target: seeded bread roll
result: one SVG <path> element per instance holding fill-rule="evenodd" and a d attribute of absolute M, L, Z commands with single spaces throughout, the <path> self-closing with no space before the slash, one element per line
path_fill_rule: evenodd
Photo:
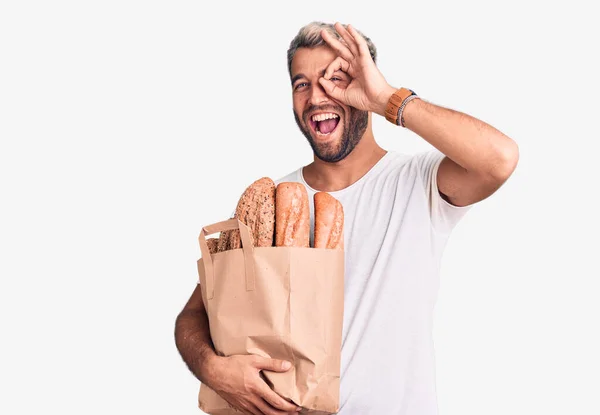
<path fill-rule="evenodd" d="M 222 231 L 220 234 L 217 244 L 217 252 L 220 252 L 225 251 L 229 249 L 232 230 L 227 230 L 229 231 Z"/>
<path fill-rule="evenodd" d="M 314 196 L 315 219 L 314 244 L 314 248 L 344 249 L 344 238 L 343 231 L 344 219 L 343 208 L 340 202 L 327 192 L 317 192 Z"/>
<path fill-rule="evenodd" d="M 275 219 L 276 228 L 275 245 L 280 246 L 309 247 L 310 225 L 310 216 L 308 195 L 304 184 L 293 182 L 283 182 L 278 184 L 276 191 L 276 221 Z"/>
<path fill-rule="evenodd" d="M 249 185 L 240 198 L 237 205 L 234 217 L 239 219 L 243 223 L 249 227 L 252 244 L 256 247 L 269 247 L 273 246 L 275 229 L 275 185 L 272 179 L 264 177 Z M 238 249 L 242 247 L 239 229 L 222 232 L 219 239 L 218 250 Z"/>
<path fill-rule="evenodd" d="M 213 254 L 217 252 L 218 252 L 218 238 L 207 238 L 206 241 L 210 253 Z"/>

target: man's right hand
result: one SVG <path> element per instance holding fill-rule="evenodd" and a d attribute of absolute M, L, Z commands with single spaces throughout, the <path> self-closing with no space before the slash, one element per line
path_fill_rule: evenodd
<path fill-rule="evenodd" d="M 302 408 L 282 398 L 270 388 L 260 375 L 260 370 L 268 370 L 278 372 L 286 372 L 292 366 L 287 361 L 267 358 L 255 355 L 233 355 L 226 357 L 218 357 L 215 362 L 214 376 L 210 385 L 220 396 L 236 408 L 245 414 L 260 415 L 283 415 L 296 413 Z M 290 366 L 285 367 L 286 362 Z"/>

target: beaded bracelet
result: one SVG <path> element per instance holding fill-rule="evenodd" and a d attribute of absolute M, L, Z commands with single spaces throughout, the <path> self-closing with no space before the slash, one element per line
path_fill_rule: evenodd
<path fill-rule="evenodd" d="M 420 98 L 418 95 L 414 94 L 409 96 L 402 102 L 402 103 L 400 107 L 399 107 L 397 120 L 399 120 L 399 125 L 405 128 L 406 128 L 404 124 L 403 111 L 406 106 L 408 102 L 412 101 L 414 99 Z"/>

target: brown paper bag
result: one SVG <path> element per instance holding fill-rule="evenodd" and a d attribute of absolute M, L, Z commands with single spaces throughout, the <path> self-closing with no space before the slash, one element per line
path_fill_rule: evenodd
<path fill-rule="evenodd" d="M 304 408 L 300 413 L 323 414 L 336 413 L 339 409 L 340 361 L 343 315 L 344 251 L 320 248 L 284 247 L 252 247 L 249 228 L 235 217 L 203 228 L 198 239 L 202 256 L 197 262 L 201 290 L 209 321 L 211 337 L 218 355 L 251 354 L 290 361 L 293 367 L 285 373 L 263 371 L 264 378 L 274 391 L 283 397 Z M 240 229 L 242 248 L 210 254 L 205 236 L 230 229 Z M 199 408 L 209 414 L 240 414 L 215 392 L 201 383 L 198 399 Z"/>

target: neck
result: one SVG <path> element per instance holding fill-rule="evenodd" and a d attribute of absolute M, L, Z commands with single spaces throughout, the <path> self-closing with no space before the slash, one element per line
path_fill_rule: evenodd
<path fill-rule="evenodd" d="M 315 156 L 313 162 L 303 168 L 303 176 L 308 185 L 314 189 L 320 191 L 330 192 L 343 189 L 353 184 L 367 173 L 387 152 L 376 143 L 372 130 L 371 119 L 371 115 L 369 112 L 369 119 L 367 128 L 361 140 L 351 152 L 344 159 L 334 163 L 330 163 L 319 159 Z"/>

